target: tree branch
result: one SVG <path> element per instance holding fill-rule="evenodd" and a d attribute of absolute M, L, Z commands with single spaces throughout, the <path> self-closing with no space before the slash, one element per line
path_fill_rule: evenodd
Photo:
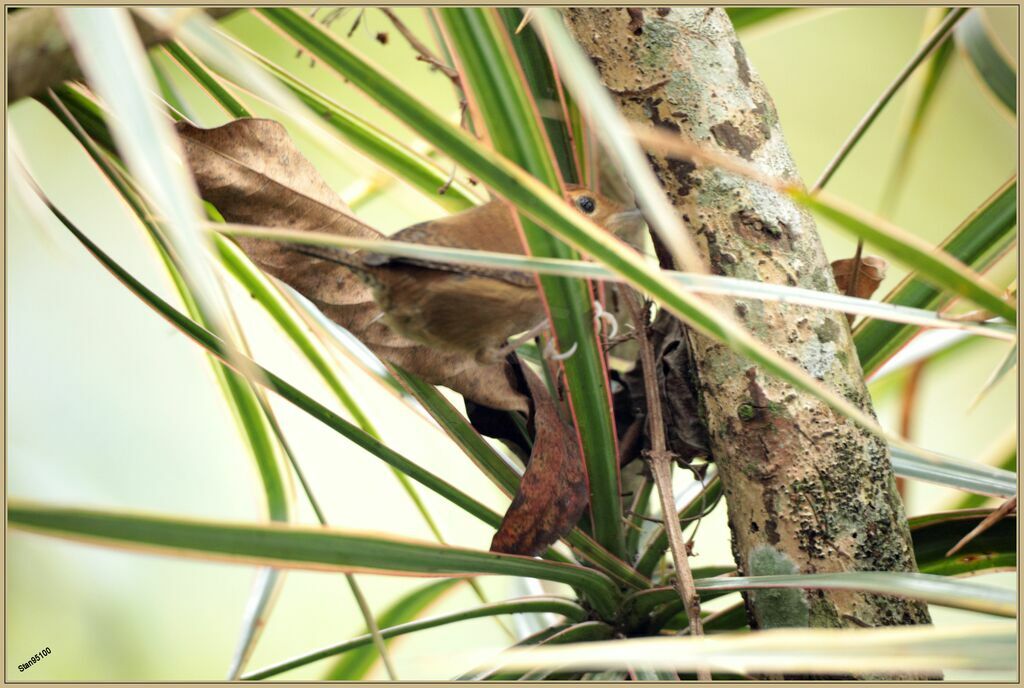
<path fill-rule="evenodd" d="M 744 52 L 725 12 L 718 8 L 677 7 L 668 9 L 570 8 L 564 14 L 572 32 L 591 59 L 626 118 L 642 126 L 661 129 L 712 152 L 738 157 L 773 183 L 761 184 L 704 159 L 680 160 L 654 152 L 648 158 L 677 212 L 690 221 L 702 259 L 718 274 L 836 292 L 835 282 L 812 216 L 773 187 L 801 183 L 770 96 Z M 688 352 L 679 347 L 679 358 L 666 354 L 665 364 L 687 372 L 699 391 L 701 416 L 706 420 L 711 453 L 718 468 L 729 513 L 735 560 L 744 575 L 870 570 L 916 571 L 910 536 L 886 444 L 809 396 L 792 388 L 715 341 L 690 332 Z M 793 361 L 870 414 L 871 404 L 845 316 L 810 308 L 737 299 L 731 304 L 736 318 L 777 354 Z M 929 623 L 927 605 L 905 599 L 860 593 L 817 592 L 777 596 L 746 593 L 748 614 L 755 629 L 785 626 L 843 627 L 851 615 L 874 626 Z"/>

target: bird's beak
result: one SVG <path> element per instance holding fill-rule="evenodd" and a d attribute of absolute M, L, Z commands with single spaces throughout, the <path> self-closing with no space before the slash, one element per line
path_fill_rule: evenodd
<path fill-rule="evenodd" d="M 607 224 L 607 229 L 616 234 L 628 234 L 634 231 L 640 230 L 644 224 L 644 219 L 641 211 L 637 207 L 610 215 Z"/>

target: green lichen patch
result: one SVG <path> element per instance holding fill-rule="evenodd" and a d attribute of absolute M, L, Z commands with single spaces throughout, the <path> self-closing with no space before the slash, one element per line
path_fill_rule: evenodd
<path fill-rule="evenodd" d="M 758 627 L 762 629 L 809 626 L 809 606 L 804 592 L 796 589 L 765 589 L 750 592 L 749 599 Z M 749 557 L 751 576 L 784 575 L 799 574 L 799 569 L 789 556 L 769 546 L 759 545 L 751 550 Z"/>

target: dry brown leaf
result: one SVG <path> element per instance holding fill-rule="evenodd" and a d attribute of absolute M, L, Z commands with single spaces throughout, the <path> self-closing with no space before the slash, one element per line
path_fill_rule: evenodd
<path fill-rule="evenodd" d="M 176 126 L 201 193 L 230 222 L 374 239 L 382 238 L 383 234 L 354 218 L 345 204 L 294 145 L 281 123 L 264 119 L 240 119 L 214 129 L 202 129 L 181 121 Z M 357 337 L 379 357 L 420 376 L 429 383 L 443 385 L 480 404 L 503 410 L 528 411 L 528 399 L 515 389 L 512 370 L 507 363 L 481 364 L 468 354 L 435 350 L 398 335 L 379 320 L 381 312 L 367 287 L 350 270 L 338 264 L 306 255 L 283 243 L 251 238 L 238 238 L 239 245 L 258 266 L 310 299 L 323 313 Z"/>
<path fill-rule="evenodd" d="M 521 370 L 533 402 L 534 443 L 531 456 L 517 493 L 491 543 L 491 552 L 538 556 L 575 526 L 586 507 L 589 497 L 586 473 L 575 432 L 560 417 L 556 406 L 539 378 L 524 365 Z"/>
<path fill-rule="evenodd" d="M 852 291 L 849 287 L 855 267 L 856 259 L 852 258 L 833 261 L 831 265 L 838 290 L 841 293 L 860 298 L 869 299 L 875 292 L 885 278 L 887 270 L 887 263 L 884 259 L 874 256 L 862 256 L 857 274 L 857 283 Z M 852 314 L 847 314 L 848 321 L 852 324 L 856 316 Z"/>
<path fill-rule="evenodd" d="M 866 299 L 871 297 L 885 278 L 887 270 L 887 263 L 884 259 L 874 256 L 862 256 L 857 278 L 857 285 L 852 291 L 848 290 L 854 267 L 855 259 L 852 258 L 837 260 L 831 264 L 838 290 L 842 293 L 856 297 Z"/>

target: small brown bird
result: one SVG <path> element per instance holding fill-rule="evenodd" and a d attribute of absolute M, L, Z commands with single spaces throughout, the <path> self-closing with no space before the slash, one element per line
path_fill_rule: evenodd
<path fill-rule="evenodd" d="M 473 354 L 481 363 L 492 363 L 504 357 L 508 350 L 505 345 L 510 336 L 542 326 L 546 317 L 534 276 L 527 273 L 367 253 L 354 253 L 344 261 L 372 289 L 374 299 L 383 311 L 383 321 L 401 335 L 438 349 L 463 351 Z M 509 206 L 498 200 L 450 216 L 410 226 L 391 236 L 391 240 L 447 247 L 525 255 Z M 609 231 L 616 232 L 643 221 L 638 209 L 630 209 L 581 187 L 569 186 L 568 191 L 575 208 Z"/>

